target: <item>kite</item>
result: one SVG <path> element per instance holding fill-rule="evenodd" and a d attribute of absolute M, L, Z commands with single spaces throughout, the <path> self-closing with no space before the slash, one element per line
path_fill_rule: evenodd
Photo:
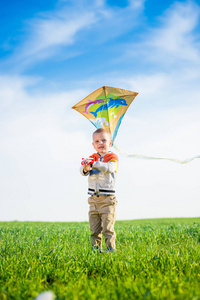
<path fill-rule="evenodd" d="M 72 107 L 74 109 L 80 113 L 85 117 L 97 128 L 103 128 L 111 133 L 111 138 L 113 142 L 112 146 L 116 148 L 122 155 L 129 157 L 134 157 L 142 159 L 150 159 L 167 160 L 182 164 L 185 164 L 195 159 L 196 158 L 200 158 L 200 155 L 190 158 L 183 160 L 181 160 L 170 158 L 153 157 L 135 154 L 129 155 L 122 152 L 114 143 L 119 127 L 124 116 L 127 110 L 132 102 L 139 93 L 123 89 L 105 86 L 104 86 L 96 90 L 79 102 Z"/>
<path fill-rule="evenodd" d="M 132 102 L 138 94 L 138 93 L 122 89 L 105 86 L 103 86 L 92 93 L 71 108 L 76 110 L 89 120 L 96 128 L 103 128 L 111 133 L 111 137 L 113 144 L 117 134 L 119 127 L 124 116 L 128 108 Z"/>

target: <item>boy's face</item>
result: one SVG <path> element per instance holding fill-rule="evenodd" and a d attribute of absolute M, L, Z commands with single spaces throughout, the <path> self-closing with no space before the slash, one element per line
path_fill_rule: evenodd
<path fill-rule="evenodd" d="M 103 132 L 99 133 L 95 133 L 93 137 L 93 145 L 95 150 L 101 155 L 106 154 L 111 146 L 112 145 L 112 141 L 110 137 L 109 133 Z"/>

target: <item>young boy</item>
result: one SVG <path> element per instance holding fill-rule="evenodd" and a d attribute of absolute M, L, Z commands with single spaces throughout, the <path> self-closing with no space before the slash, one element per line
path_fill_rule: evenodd
<path fill-rule="evenodd" d="M 116 174 L 118 166 L 118 156 L 109 150 L 112 144 L 111 136 L 109 132 L 102 128 L 96 130 L 93 134 L 93 143 L 94 149 L 98 152 L 89 157 L 94 159 L 93 163 L 89 165 L 84 163 L 81 167 L 81 174 L 84 176 L 89 176 L 88 181 L 88 192 L 91 196 L 88 198 L 89 208 L 89 219 L 91 234 L 91 239 L 92 249 L 97 249 L 100 253 L 102 250 L 102 233 L 103 233 L 108 251 L 115 251 L 115 241 L 116 235 L 114 231 L 114 225 L 116 218 L 116 207 L 117 203 L 115 195 L 115 188 Z"/>

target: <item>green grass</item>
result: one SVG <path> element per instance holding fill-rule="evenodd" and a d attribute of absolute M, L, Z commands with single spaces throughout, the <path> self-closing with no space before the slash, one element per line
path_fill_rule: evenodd
<path fill-rule="evenodd" d="M 57 299 L 156 299 L 191 299 L 196 300 L 200 298 L 200 218 L 192 219 L 164 219 L 124 221 L 116 221 L 117 247 L 117 252 L 111 254 L 105 253 L 99 254 L 90 251 L 90 232 L 88 223 L 63 223 L 17 222 L 0 222 L 0 299 L 34 299 L 41 291 L 52 290 L 55 294 Z"/>

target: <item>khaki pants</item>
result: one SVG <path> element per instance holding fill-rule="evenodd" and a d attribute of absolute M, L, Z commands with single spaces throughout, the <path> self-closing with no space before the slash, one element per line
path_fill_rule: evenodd
<path fill-rule="evenodd" d="M 107 248 L 115 249 L 115 241 L 116 235 L 114 230 L 114 226 L 116 218 L 116 207 L 117 203 L 116 198 L 115 196 L 97 196 L 93 195 L 87 199 L 90 206 L 89 209 L 89 219 L 91 234 L 91 242 L 92 246 L 97 246 L 101 248 L 102 246 L 102 232 L 105 239 L 105 241 Z"/>

